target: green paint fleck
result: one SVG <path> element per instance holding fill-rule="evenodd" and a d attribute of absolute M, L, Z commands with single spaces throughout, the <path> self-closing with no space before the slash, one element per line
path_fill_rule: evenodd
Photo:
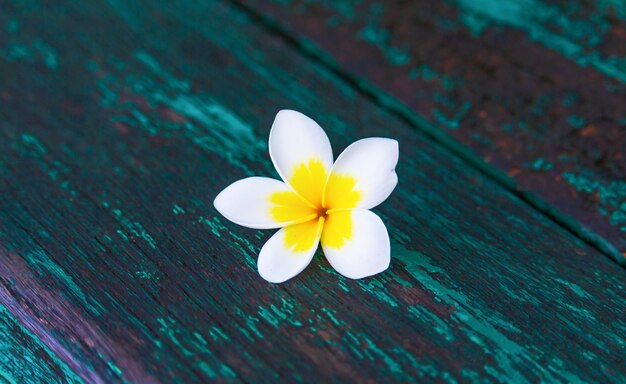
<path fill-rule="evenodd" d="M 569 107 L 573 106 L 576 101 L 579 100 L 579 96 L 577 92 L 569 91 L 567 91 L 562 101 L 562 105 L 566 107 Z"/>
<path fill-rule="evenodd" d="M 474 37 L 479 37 L 483 32 L 489 25 L 489 21 L 485 18 L 480 16 L 473 13 L 462 13 L 460 16 L 460 20 L 464 23 Z"/>
<path fill-rule="evenodd" d="M 472 104 L 468 101 L 464 101 L 460 108 L 456 112 L 453 116 L 449 117 L 444 114 L 440 109 L 433 109 L 432 113 L 436 121 L 441 124 L 447 128 L 455 130 L 459 128 L 461 122 L 471 108 Z"/>
<path fill-rule="evenodd" d="M 88 298 L 78 285 L 74 282 L 73 278 L 69 275 L 53 260 L 42 250 L 36 249 L 27 254 L 26 259 L 29 265 L 36 271 L 41 274 L 46 274 L 54 277 L 62 284 L 88 309 L 95 315 L 100 315 L 106 312 L 105 310 L 98 302 L 94 301 L 92 297 Z"/>
<path fill-rule="evenodd" d="M 132 235 L 136 237 L 144 239 L 152 248 L 156 249 L 157 244 L 153 237 L 147 232 L 139 222 L 133 221 L 124 215 L 120 209 L 115 208 L 111 210 L 111 211 L 124 228 Z M 117 230 L 118 235 L 119 234 L 128 242 L 129 238 L 123 230 Z"/>
<path fill-rule="evenodd" d="M 175 215 L 182 214 L 186 213 L 186 211 L 181 207 L 176 204 L 175 203 L 172 211 Z"/>
<path fill-rule="evenodd" d="M 302 323 L 296 319 L 296 312 L 293 304 L 285 299 L 286 298 L 281 298 L 281 305 L 279 306 L 272 304 L 267 308 L 260 306 L 259 307 L 258 315 L 277 329 L 281 323 L 286 322 L 294 326 L 298 327 L 302 326 Z"/>
<path fill-rule="evenodd" d="M 177 321 L 172 317 L 160 317 L 156 319 L 159 326 L 157 331 L 170 340 L 178 350 L 192 362 L 195 367 L 205 373 L 209 378 L 214 379 L 220 377 L 228 379 L 232 379 L 236 377 L 234 371 L 220 360 L 220 356 L 213 351 L 205 339 L 197 332 L 190 331 L 187 327 L 178 325 Z"/>
<path fill-rule="evenodd" d="M 22 141 L 24 144 L 24 150 L 25 148 L 24 154 L 30 154 L 35 157 L 39 157 L 45 155 L 47 151 L 43 144 L 35 137 L 29 134 L 22 134 L 21 137 Z"/>
<path fill-rule="evenodd" d="M 591 65 L 601 72 L 626 84 L 626 67 L 620 63 L 625 59 L 619 58 L 605 58 L 593 49 L 594 39 L 589 39 L 590 31 L 585 32 L 580 20 L 572 20 L 564 17 L 561 10 L 558 6 L 537 0 L 451 0 L 461 8 L 461 15 L 460 19 L 472 33 L 480 33 L 485 27 L 484 23 L 480 23 L 475 20 L 481 18 L 488 22 L 492 22 L 520 29 L 526 32 L 530 38 L 563 55 L 575 61 L 582 66 Z M 605 24 L 604 26 L 600 25 L 596 28 L 607 30 L 611 25 Z M 589 43 L 585 44 L 578 42 L 584 36 Z M 552 27 L 555 21 L 558 25 L 558 32 Z"/>
<path fill-rule="evenodd" d="M 582 118 L 578 116 L 573 115 L 568 117 L 568 123 L 574 127 L 574 128 L 579 129 L 585 126 L 585 120 Z"/>
<path fill-rule="evenodd" d="M 617 227 L 621 231 L 626 232 L 626 181 L 619 180 L 615 181 L 607 181 L 601 179 L 589 171 L 584 171 L 579 173 L 569 172 L 562 173 L 562 177 L 579 192 L 586 193 L 597 197 L 599 201 L 597 210 L 602 214 L 608 216 L 610 224 Z"/>
<path fill-rule="evenodd" d="M 123 372 L 116 364 L 111 361 L 107 361 L 107 366 L 108 364 L 109 369 L 111 369 L 116 375 L 121 377 L 123 374 Z"/>
<path fill-rule="evenodd" d="M 36 40 L 31 43 L 22 43 L 15 41 L 10 41 L 7 46 L 4 52 L 0 51 L 7 60 L 12 61 L 19 61 L 31 64 L 35 64 L 41 62 L 46 65 L 49 69 L 54 70 L 58 68 L 58 56 L 55 50 L 51 46 L 40 40 Z M 7 29 L 11 27 L 10 24 Z"/>
<path fill-rule="evenodd" d="M 322 312 L 324 312 L 331 321 L 333 323 L 338 326 L 341 326 L 345 324 L 343 321 L 339 321 L 339 320 L 335 318 L 334 314 L 336 314 L 336 311 L 331 309 L 326 308 L 322 308 Z"/>
<path fill-rule="evenodd" d="M 135 274 L 136 276 L 142 279 L 150 279 L 152 276 L 153 275 L 148 272 L 144 271 L 139 271 L 135 272 Z"/>
<path fill-rule="evenodd" d="M 54 382 L 73 383 L 83 383 L 82 379 L 75 374 L 54 352 L 35 335 L 22 325 L 9 311 L 6 307 L 0 304 L 0 383 L 49 383 Z"/>
<path fill-rule="evenodd" d="M 475 132 L 471 134 L 472 141 L 473 140 L 481 144 L 486 145 L 490 144 L 491 141 L 490 141 L 489 137 L 483 135 L 477 132 Z"/>
<path fill-rule="evenodd" d="M 385 289 L 385 282 L 377 279 L 363 279 L 358 281 L 359 286 L 365 291 L 369 292 L 369 293 L 377 298 L 381 301 L 392 307 L 398 307 L 399 305 L 395 299 Z"/>
<path fill-rule="evenodd" d="M 538 171 L 548 171 L 552 169 L 554 165 L 550 162 L 549 162 L 542 158 L 538 158 L 532 162 L 526 163 L 523 165 L 527 168 Z"/>
<path fill-rule="evenodd" d="M 383 51 L 389 62 L 393 65 L 407 65 L 410 61 L 410 55 L 405 51 L 392 46 L 389 43 L 389 35 L 388 31 L 369 25 L 360 31 L 359 36 L 364 40 L 376 46 Z"/>
<path fill-rule="evenodd" d="M 491 311 L 487 312 L 481 310 L 481 305 L 449 283 L 445 284 L 438 278 L 446 273 L 422 253 L 408 249 L 397 243 L 392 243 L 392 255 L 404 263 L 407 271 L 429 291 L 442 302 L 451 308 L 457 308 L 451 317 L 458 323 L 458 328 L 464 332 L 467 338 L 485 350 L 497 363 L 497 367 L 489 367 L 490 374 L 504 382 L 527 382 L 524 373 L 518 370 L 519 362 L 531 363 L 535 366 L 540 367 L 544 365 L 535 355 L 535 351 L 517 343 L 514 338 L 509 338 L 505 332 L 507 322 L 497 313 Z M 579 378 L 562 368 L 540 371 L 547 381 L 558 381 L 557 377 L 566 377 L 575 382 L 580 382 Z"/>

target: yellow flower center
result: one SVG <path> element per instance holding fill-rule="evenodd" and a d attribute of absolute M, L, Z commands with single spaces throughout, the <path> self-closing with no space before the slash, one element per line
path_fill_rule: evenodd
<path fill-rule="evenodd" d="M 321 231 L 321 242 L 324 247 L 340 248 L 353 237 L 353 224 L 350 209 L 355 208 L 362 196 L 360 191 L 356 189 L 356 180 L 353 176 L 346 174 L 332 174 L 328 178 L 328 171 L 322 162 L 315 158 L 294 167 L 289 183 L 296 192 L 275 192 L 268 198 L 271 204 L 270 215 L 277 221 L 290 223 L 285 229 L 285 246 L 296 252 L 308 251 L 314 244 Z"/>

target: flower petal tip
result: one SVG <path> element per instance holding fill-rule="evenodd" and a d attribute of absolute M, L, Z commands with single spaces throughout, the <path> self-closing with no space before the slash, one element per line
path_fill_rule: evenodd
<path fill-rule="evenodd" d="M 341 275 L 352 280 L 358 280 L 366 278 L 373 277 L 379 274 L 385 272 L 388 268 L 389 270 L 390 263 L 387 263 L 387 265 L 381 268 L 377 271 L 371 271 L 368 273 L 364 274 L 360 274 L 348 275 L 343 274 Z"/>
<path fill-rule="evenodd" d="M 343 276 L 353 280 L 357 280 L 365 278 L 372 277 L 381 273 L 389 269 L 390 265 L 390 254 L 387 254 L 386 257 L 380 257 L 377 261 L 372 263 L 368 265 L 362 265 L 363 269 L 359 270 L 350 270 L 348 271 L 344 269 L 338 272 Z"/>

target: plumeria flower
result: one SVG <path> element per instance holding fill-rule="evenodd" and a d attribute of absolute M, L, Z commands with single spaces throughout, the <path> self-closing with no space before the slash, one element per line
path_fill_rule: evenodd
<path fill-rule="evenodd" d="M 272 161 L 282 181 L 264 177 L 250 177 L 235 182 L 222 191 L 215 199 L 214 206 L 226 219 L 243 226 L 258 229 L 281 228 L 262 246 L 257 263 L 259 274 L 269 282 L 281 283 L 297 275 L 310 263 L 320 242 L 327 259 L 334 269 L 348 278 L 357 279 L 377 274 L 387 269 L 390 263 L 390 241 L 385 225 L 377 215 L 369 210 L 382 202 L 391 194 L 398 180 L 395 170 L 399 154 L 397 140 L 382 138 L 368 138 L 357 141 L 344 150 L 334 163 L 330 142 L 324 131 L 315 121 L 296 111 L 282 110 L 276 116 L 269 136 L 269 150 Z"/>

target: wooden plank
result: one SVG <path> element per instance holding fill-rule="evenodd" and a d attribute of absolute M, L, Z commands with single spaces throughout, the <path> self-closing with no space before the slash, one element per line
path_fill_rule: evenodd
<path fill-rule="evenodd" d="M 8 4 L 0 17 L 18 26 L 2 39 L 0 133 L 0 303 L 86 382 L 140 382 L 275 381 L 281 378 L 296 381 L 470 381 L 624 381 L 625 312 L 624 270 L 446 150 L 376 105 L 324 68 L 314 64 L 253 23 L 245 14 L 221 2 L 134 3 L 114 0 L 107 2 Z M 225 185 L 248 174 L 274 175 L 265 143 L 272 117 L 279 108 L 297 108 L 317 119 L 328 131 L 337 152 L 357 138 L 385 134 L 401 142 L 400 183 L 395 194 L 377 211 L 390 228 L 393 261 L 390 271 L 367 280 L 351 281 L 336 274 L 319 254 L 304 273 L 284 285 L 269 285 L 255 273 L 255 259 L 270 231 L 247 230 L 226 222 L 211 206 L 212 199 Z M 21 56 L 7 56 L 7 46 L 18 47 Z"/>
<path fill-rule="evenodd" d="M 351 76 L 363 79 L 393 96 L 515 179 L 519 187 L 538 196 L 559 210 L 549 213 L 581 235 L 596 243 L 621 263 L 626 264 L 626 119 L 626 7 L 623 2 L 588 1 L 436 0 L 381 2 L 370 0 L 355 2 L 342 0 L 329 2 L 240 0 L 249 8 L 285 28 L 297 39 L 306 39 L 331 56 L 333 64 Z M 571 217 L 602 236 L 608 243 L 578 225 Z"/>
<path fill-rule="evenodd" d="M 44 384 L 61 382 L 68 383 L 83 383 L 62 361 L 61 362 L 49 348 L 21 325 L 7 310 L 4 306 L 0 304 L 0 383 L 44 383 Z"/>

